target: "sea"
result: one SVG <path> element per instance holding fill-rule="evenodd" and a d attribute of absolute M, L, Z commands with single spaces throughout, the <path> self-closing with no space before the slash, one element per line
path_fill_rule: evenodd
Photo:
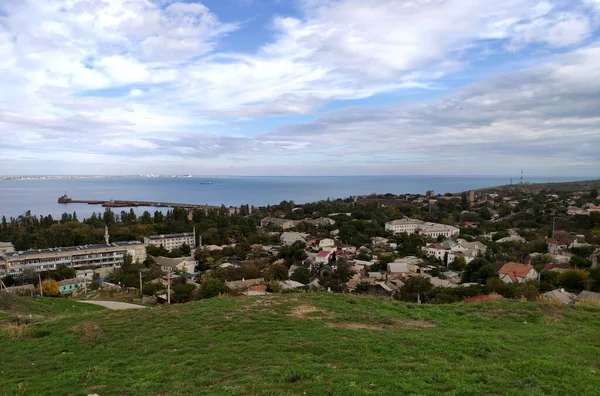
<path fill-rule="evenodd" d="M 103 212 L 104 208 L 98 205 L 78 204 L 59 204 L 56 200 L 65 193 L 74 200 L 134 200 L 234 206 L 245 204 L 259 206 L 279 203 L 284 200 L 293 201 L 298 204 L 323 200 L 375 193 L 382 194 L 424 193 L 428 190 L 434 190 L 436 194 L 455 193 L 473 189 L 510 184 L 510 178 L 502 176 L 405 176 L 386 176 L 254 177 L 166 177 L 57 179 L 0 180 L 0 216 L 16 217 L 30 211 L 32 215 L 51 215 L 56 218 L 66 212 L 71 213 L 76 212 L 79 219 L 87 218 L 94 212 Z M 554 182 L 579 180 L 575 177 L 569 178 L 530 177 L 527 182 Z M 133 210 L 140 215 L 146 210 L 153 214 L 158 208 L 137 207 Z M 114 208 L 117 213 L 130 208 Z"/>

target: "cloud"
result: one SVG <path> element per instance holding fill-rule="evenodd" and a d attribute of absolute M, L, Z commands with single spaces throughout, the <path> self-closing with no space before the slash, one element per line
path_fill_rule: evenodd
<path fill-rule="evenodd" d="M 311 165 L 339 151 L 356 156 L 352 161 L 398 162 L 433 161 L 433 154 L 454 159 L 484 149 L 497 156 L 509 156 L 511 148 L 536 156 L 531 147 L 565 158 L 565 153 L 552 147 L 561 132 L 581 148 L 572 152 L 590 161 L 595 142 L 593 108 L 598 91 L 594 82 L 577 80 L 576 75 L 597 76 L 597 65 L 582 54 L 597 47 L 589 47 L 541 66 L 464 88 L 436 101 L 347 109 L 323 115 L 313 122 L 258 132 L 236 127 L 241 118 L 249 125 L 276 117 L 316 116 L 331 102 L 343 107 L 344 102 L 410 90 L 448 89 L 455 75 L 467 81 L 475 60 L 506 53 L 526 54 L 533 48 L 548 55 L 557 50 L 568 52 L 593 39 L 600 22 L 599 1 L 477 0 L 404 1 L 396 0 L 297 0 L 297 13 L 271 16 L 270 37 L 254 43 L 255 51 L 232 52 L 224 39 L 249 40 L 255 27 L 248 21 L 232 21 L 225 15 L 218 15 L 200 2 L 132 0 L 3 0 L 0 9 L 0 156 L 11 158 L 38 156 L 51 160 L 98 158 L 102 161 L 126 157 L 145 165 L 149 155 L 168 161 L 189 161 L 243 159 L 263 166 L 281 157 L 322 155 L 310 158 Z M 569 56 L 586 58 L 579 63 L 569 61 Z M 454 114 L 458 106 L 471 110 Z"/>
<path fill-rule="evenodd" d="M 600 45 L 595 45 L 553 58 L 549 63 L 518 72 L 503 75 L 468 86 L 440 99 L 416 104 L 401 103 L 377 108 L 356 107 L 340 110 L 308 123 L 284 126 L 259 138 L 269 141 L 293 141 L 303 145 L 303 149 L 294 151 L 290 154 L 315 153 L 335 155 L 336 151 L 346 156 L 357 155 L 366 158 L 382 156 L 383 162 L 406 158 L 417 155 L 429 161 L 443 160 L 450 165 L 454 163 L 475 163 L 479 166 L 502 169 L 507 165 L 500 162 L 508 158 L 522 164 L 549 163 L 556 167 L 580 162 L 595 166 L 600 165 L 600 115 L 597 110 L 600 106 Z M 341 145 L 341 149 L 332 151 L 327 148 Z"/>

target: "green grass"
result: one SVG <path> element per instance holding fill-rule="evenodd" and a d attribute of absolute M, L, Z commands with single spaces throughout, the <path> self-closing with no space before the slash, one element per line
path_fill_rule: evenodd
<path fill-rule="evenodd" d="M 97 311 L 104 310 L 104 308 L 88 304 L 83 304 L 73 300 L 64 298 L 51 298 L 47 297 L 41 298 L 33 298 L 16 296 L 5 292 L 0 292 L 0 319 L 8 317 L 28 315 L 46 317 L 55 317 L 61 315 L 70 315 L 93 311 Z"/>
<path fill-rule="evenodd" d="M 175 306 L 126 311 L 84 312 L 34 324 L 31 334 L 15 341 L 0 335 L 2 358 L 0 394 L 12 395 L 25 388 L 25 395 L 86 395 L 93 392 L 102 395 L 191 395 L 206 394 L 235 395 L 260 394 L 273 395 L 452 394 L 480 395 L 521 394 L 593 395 L 600 387 L 600 307 L 560 307 L 510 301 L 470 304 L 418 306 L 359 296 L 316 294 L 292 294 L 260 297 L 219 298 Z"/>

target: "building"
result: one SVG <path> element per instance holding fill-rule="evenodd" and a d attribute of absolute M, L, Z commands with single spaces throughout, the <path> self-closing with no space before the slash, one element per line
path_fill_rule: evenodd
<path fill-rule="evenodd" d="M 154 260 L 160 267 L 162 271 L 167 273 L 173 271 L 179 271 L 193 274 L 195 272 L 196 262 L 193 257 L 167 258 L 169 257 L 156 257 Z"/>
<path fill-rule="evenodd" d="M 155 235 L 144 238 L 144 242 L 145 246 L 154 246 L 158 247 L 162 246 L 169 251 L 171 251 L 180 247 L 184 244 L 188 245 L 194 250 L 196 246 L 195 241 L 195 233 L 179 233 L 177 234 Z"/>
<path fill-rule="evenodd" d="M 582 215 L 586 214 L 586 213 L 585 209 L 579 207 L 573 206 L 569 206 L 567 210 L 567 214 L 570 215 Z"/>
<path fill-rule="evenodd" d="M 75 278 L 73 279 L 67 279 L 57 282 L 58 284 L 60 295 L 68 295 L 77 292 L 84 287 L 84 285 L 80 279 Z"/>
<path fill-rule="evenodd" d="M 531 280 L 538 280 L 538 273 L 532 265 L 510 262 L 503 265 L 498 272 L 499 278 L 506 283 L 522 283 Z"/>
<path fill-rule="evenodd" d="M 289 228 L 293 228 L 296 226 L 296 222 L 293 220 L 279 218 L 267 217 L 261 220 L 261 227 L 266 228 L 264 227 L 273 226 L 278 227 L 284 230 L 291 229 Z"/>
<path fill-rule="evenodd" d="M 475 191 L 471 190 L 469 191 L 468 192 L 468 201 L 470 204 L 474 204 L 475 202 Z"/>
<path fill-rule="evenodd" d="M 0 242 L 0 253 L 4 253 L 6 254 L 15 252 L 15 250 L 13 244 L 10 242 Z"/>
<path fill-rule="evenodd" d="M 5 256 L 5 265 L 0 265 L 0 275 L 9 275 L 17 277 L 21 276 L 24 270 L 29 269 L 39 272 L 56 270 L 60 265 L 77 269 L 90 268 L 118 268 L 123 264 L 125 255 L 130 254 L 134 262 L 139 260 L 141 262 L 146 259 L 146 248 L 144 244 L 138 241 L 128 241 L 94 245 L 85 245 L 32 250 L 15 252 Z"/>
<path fill-rule="evenodd" d="M 458 228 L 451 226 L 437 223 L 425 222 L 421 220 L 405 218 L 405 219 L 394 220 L 385 224 L 385 230 L 395 234 L 402 233 L 412 234 L 415 233 L 435 238 L 443 236 L 448 238 L 455 235 L 458 235 L 460 231 Z"/>
<path fill-rule="evenodd" d="M 329 238 L 325 238 L 320 241 L 319 240 L 319 245 L 318 245 L 320 249 L 329 250 L 335 250 L 335 247 L 336 245 L 334 240 Z"/>
<path fill-rule="evenodd" d="M 315 263 L 320 264 L 328 264 L 330 261 L 332 255 L 332 251 L 324 251 L 326 250 L 319 252 L 315 257 Z"/>
<path fill-rule="evenodd" d="M 402 257 L 404 258 L 397 259 L 393 262 L 387 264 L 387 273 L 391 275 L 398 275 L 407 274 L 410 272 L 416 272 L 418 268 L 418 264 L 420 264 L 424 261 L 414 256 Z"/>
<path fill-rule="evenodd" d="M 435 194 L 434 190 L 427 190 L 425 196 L 428 197 L 434 197 L 435 195 Z"/>
<path fill-rule="evenodd" d="M 308 234 L 299 233 L 295 232 L 283 232 L 280 237 L 280 240 L 283 245 L 292 245 L 297 242 L 307 243 L 305 239 Z"/>

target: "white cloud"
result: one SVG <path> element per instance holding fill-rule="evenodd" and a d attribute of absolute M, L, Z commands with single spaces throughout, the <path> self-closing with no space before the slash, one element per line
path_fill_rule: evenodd
<path fill-rule="evenodd" d="M 411 130 L 403 144 L 420 153 L 423 136 L 429 136 L 434 147 L 463 140 L 473 147 L 482 147 L 503 137 L 528 142 L 542 135 L 539 125 L 561 132 L 567 124 L 578 131 L 593 120 L 580 112 L 589 107 L 581 101 L 576 112 L 581 117 L 542 117 L 538 115 L 575 99 L 572 93 L 592 95 L 598 92 L 588 78 L 598 71 L 592 61 L 554 63 L 552 69 L 537 68 L 518 90 L 512 85 L 509 93 L 496 81 L 493 89 L 510 95 L 505 97 L 484 92 L 459 93 L 421 109 L 396 107 L 334 113 L 311 125 L 314 130 L 307 134 L 304 126 L 289 126 L 259 140 L 235 130 L 220 117 L 259 119 L 263 117 L 312 114 L 332 100 L 361 99 L 398 90 L 443 86 L 442 78 L 469 71 L 472 54 L 481 58 L 504 50 L 526 51 L 532 44 L 550 51 L 580 45 L 597 30 L 600 14 L 597 1 L 475 0 L 406 1 L 394 0 L 299 0 L 299 14 L 272 16 L 272 41 L 257 44 L 258 50 L 248 53 L 232 53 L 219 45 L 222 37 L 237 30 L 241 40 L 250 23 L 226 23 L 202 3 L 139 0 L 3 0 L 0 9 L 0 156 L 23 144 L 35 142 L 57 158 L 67 147 L 74 152 L 127 155 L 141 159 L 146 153 L 164 150 L 175 158 L 223 158 L 232 154 L 244 158 L 264 152 L 274 156 L 318 150 L 323 144 L 344 147 L 353 146 L 357 155 L 383 155 L 391 148 L 399 151 L 398 131 Z M 452 100 L 462 100 L 486 120 L 451 117 Z M 552 93 L 533 78 L 544 73 L 553 73 Z M 522 135 L 511 132 L 522 127 Z M 489 109 L 502 105 L 503 111 Z M 505 107 L 515 101 L 520 106 Z M 324 133 L 314 140 L 317 130 Z"/>

